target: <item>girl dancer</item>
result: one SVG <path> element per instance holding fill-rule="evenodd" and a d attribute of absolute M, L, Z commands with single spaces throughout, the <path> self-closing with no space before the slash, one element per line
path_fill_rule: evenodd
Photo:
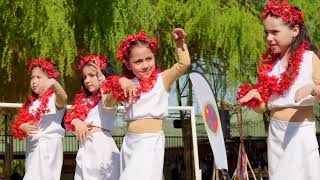
<path fill-rule="evenodd" d="M 103 100 L 100 89 L 100 83 L 106 78 L 104 77 L 113 74 L 112 67 L 107 67 L 107 65 L 105 57 L 92 54 L 81 58 L 79 67 L 82 74 L 82 93 L 76 95 L 75 101 L 72 107 L 72 111 L 66 115 L 65 122 L 67 129 L 75 132 L 77 138 L 80 142 L 80 146 L 77 154 L 76 161 L 77 162 L 74 180 L 88 180 L 92 179 L 97 180 L 118 180 L 119 176 L 120 166 L 119 162 L 120 158 L 119 151 L 112 137 L 111 133 L 116 117 L 116 109 L 105 110 Z"/>
<path fill-rule="evenodd" d="M 64 90 L 56 80 L 59 76 L 59 72 L 54 69 L 54 64 L 44 59 L 34 59 L 29 64 L 29 71 L 31 74 L 31 79 L 30 83 L 32 91 L 32 96 L 29 97 L 29 101 L 23 105 L 16 117 L 16 119 L 12 125 L 13 137 L 20 139 L 27 137 L 26 162 L 26 172 L 24 178 L 26 180 L 41 180 L 45 179 L 52 180 L 60 180 L 60 176 L 63 159 L 63 144 L 62 139 L 64 136 L 65 130 L 60 126 L 65 112 L 65 107 L 67 100 L 67 96 Z"/>
<path fill-rule="evenodd" d="M 238 99 L 241 104 L 252 108 L 258 112 L 264 112 L 267 108 L 271 110 L 271 119 L 269 128 L 268 143 L 268 154 L 269 178 L 277 180 L 287 179 L 304 180 L 304 179 L 313 180 L 320 179 L 319 173 L 320 163 L 318 147 L 318 143 L 316 137 L 315 119 L 313 109 L 314 104 L 317 103 L 320 96 L 320 62 L 317 56 L 319 53 L 315 46 L 310 42 L 304 22 L 303 13 L 298 8 L 288 4 L 287 2 L 269 1 L 266 5 L 262 15 L 265 30 L 266 40 L 269 47 L 266 53 L 262 56 L 265 62 L 260 64 L 258 83 L 252 86 L 247 85 L 242 85 L 238 94 Z"/>
<path fill-rule="evenodd" d="M 109 97 L 113 97 L 120 101 L 126 101 L 126 111 L 124 115 L 124 120 L 127 121 L 127 132 L 124 138 L 121 155 L 121 180 L 130 180 L 134 179 L 145 180 L 155 179 L 159 180 L 162 179 L 165 139 L 162 129 L 162 124 L 168 114 L 168 98 L 171 85 L 182 75 L 186 72 L 190 65 L 190 59 L 188 50 L 184 41 L 185 33 L 183 29 L 175 28 L 172 33 L 176 41 L 176 45 L 179 59 L 179 62 L 173 65 L 173 67 L 162 72 L 157 68 L 156 63 L 157 40 L 147 37 L 143 31 L 138 34 L 127 36 L 126 40 L 121 42 L 117 53 L 118 59 L 123 63 L 125 68 L 124 75 L 132 80 L 137 89 L 128 88 L 129 94 L 135 92 L 134 101 L 128 102 L 129 97 L 125 97 L 124 92 L 121 92 L 121 88 L 119 84 L 119 77 L 111 77 L 103 85 L 103 90 Z M 112 104 L 107 105 L 112 107 Z"/>

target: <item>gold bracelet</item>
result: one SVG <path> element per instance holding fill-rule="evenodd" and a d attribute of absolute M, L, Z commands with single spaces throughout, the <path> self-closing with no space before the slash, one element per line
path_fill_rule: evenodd
<path fill-rule="evenodd" d="M 117 110 L 117 105 L 111 107 L 105 106 L 104 109 L 106 109 L 108 111 L 113 111 Z"/>

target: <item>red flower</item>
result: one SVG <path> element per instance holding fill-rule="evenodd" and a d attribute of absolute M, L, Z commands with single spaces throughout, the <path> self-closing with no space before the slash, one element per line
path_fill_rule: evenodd
<path fill-rule="evenodd" d="M 39 96 L 30 96 L 29 99 L 30 103 L 29 107 L 25 106 L 27 105 L 25 104 L 20 108 L 18 113 L 16 116 L 15 120 L 12 124 L 11 126 L 13 131 L 12 134 L 13 138 L 17 138 L 20 140 L 24 139 L 28 135 L 18 128 L 21 126 L 19 125 L 29 122 L 39 123 L 41 116 L 42 116 L 50 111 L 49 110 L 47 107 L 49 100 L 54 91 L 52 89 L 48 89 L 40 98 L 40 105 L 36 111 L 36 112 L 31 113 L 29 112 L 29 108 L 38 97 Z"/>
<path fill-rule="evenodd" d="M 72 120 L 77 118 L 83 121 L 87 118 L 89 111 L 97 105 L 101 99 L 101 94 L 99 93 L 95 95 L 92 95 L 90 96 L 85 93 L 80 93 L 76 95 L 74 103 L 71 108 L 71 111 L 66 113 L 64 120 L 67 130 L 72 131 L 76 130 L 75 129 L 73 125 L 71 124 Z"/>
<path fill-rule="evenodd" d="M 81 57 L 79 68 L 81 71 L 81 73 L 84 66 L 85 65 L 91 62 L 92 61 L 96 60 L 99 61 L 99 65 L 101 70 L 105 69 L 107 66 L 106 62 L 106 58 L 103 56 L 94 54 L 90 54 L 90 55 L 83 57 Z"/>
<path fill-rule="evenodd" d="M 58 71 L 54 69 L 54 65 L 55 65 L 54 63 L 46 60 L 47 59 L 40 58 L 39 59 L 35 59 L 30 61 L 29 64 L 29 72 L 31 73 L 33 69 L 33 68 L 38 67 L 40 67 L 43 71 L 47 73 L 49 78 L 55 78 L 55 79 L 59 77 L 59 73 Z"/>
<path fill-rule="evenodd" d="M 304 16 L 303 12 L 298 10 L 293 6 L 284 1 L 284 2 L 279 3 L 278 0 L 270 0 L 266 5 L 262 14 L 262 19 L 264 19 L 270 14 L 274 16 L 281 17 L 285 22 L 290 23 L 293 25 L 299 24 L 303 24 L 304 22 Z"/>
<path fill-rule="evenodd" d="M 119 79 L 122 77 L 116 76 L 111 76 L 106 79 L 106 80 L 102 82 L 101 87 L 103 94 L 107 94 L 107 93 L 111 92 L 113 97 L 117 99 L 118 101 L 127 102 L 129 101 L 129 97 L 126 97 L 125 98 L 124 93 L 119 83 Z M 156 82 L 158 75 L 160 72 L 160 70 L 159 69 L 155 69 L 149 78 L 140 80 L 137 88 L 136 97 L 133 98 L 136 100 L 138 100 L 142 94 L 149 92 L 154 86 Z"/>
<path fill-rule="evenodd" d="M 265 57 L 269 57 L 265 63 L 260 63 L 260 66 L 258 70 L 258 81 L 256 85 L 251 86 L 247 84 L 240 85 L 240 89 L 237 95 L 237 100 L 238 100 L 245 96 L 249 91 L 253 89 L 257 89 L 261 97 L 265 103 L 267 103 L 271 95 L 283 95 L 285 91 L 286 91 L 292 86 L 299 74 L 300 66 L 303 59 L 303 54 L 306 49 L 308 49 L 308 46 L 306 42 L 303 42 L 297 50 L 292 53 L 288 61 L 288 65 L 285 71 L 280 74 L 280 78 L 273 76 L 269 76 L 269 74 L 272 70 L 275 62 L 278 58 L 276 54 L 272 54 L 272 52 L 268 50 L 263 56 L 263 60 Z M 251 101 L 241 104 L 245 106 L 252 107 L 258 106 L 263 102 L 260 102 L 256 99 L 252 99 Z"/>
<path fill-rule="evenodd" d="M 126 55 L 128 54 L 128 50 L 132 43 L 136 41 L 146 41 L 150 46 L 152 51 L 156 51 L 157 49 L 157 40 L 156 38 L 152 39 L 148 37 L 144 31 L 141 32 L 137 34 L 129 35 L 127 36 L 125 41 L 121 41 L 117 51 L 117 59 L 123 63 L 124 65 L 126 62 Z"/>

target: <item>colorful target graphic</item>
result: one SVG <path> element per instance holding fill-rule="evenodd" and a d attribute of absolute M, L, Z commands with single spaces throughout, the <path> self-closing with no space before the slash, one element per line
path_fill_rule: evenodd
<path fill-rule="evenodd" d="M 219 125 L 220 121 L 216 111 L 214 107 L 212 106 L 214 105 L 212 105 L 208 103 L 209 104 L 206 104 L 204 113 L 205 115 L 205 119 L 208 127 L 212 132 L 216 134 L 217 132 L 218 134 Z"/>

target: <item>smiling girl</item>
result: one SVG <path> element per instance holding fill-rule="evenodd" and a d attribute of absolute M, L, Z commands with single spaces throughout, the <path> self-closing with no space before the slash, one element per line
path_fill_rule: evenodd
<path fill-rule="evenodd" d="M 117 52 L 118 58 L 124 65 L 124 76 L 131 79 L 136 88 L 126 88 L 129 94 L 134 93 L 133 101 L 129 101 L 130 97 L 126 96 L 119 84 L 119 77 L 114 77 L 107 79 L 102 88 L 105 93 L 119 101 L 125 102 L 126 111 L 124 114 L 124 119 L 127 123 L 127 132 L 125 135 L 121 152 L 121 180 L 130 180 L 134 179 L 145 180 L 149 180 L 153 179 L 158 180 L 162 179 L 165 141 L 165 138 L 162 129 L 163 122 L 168 115 L 168 99 L 171 86 L 176 80 L 186 72 L 190 65 L 190 56 L 186 45 L 184 41 L 185 33 L 183 29 L 175 28 L 172 33 L 175 40 L 178 54 L 179 62 L 175 64 L 170 68 L 162 72 L 157 67 L 156 62 L 157 40 L 147 37 L 144 32 L 132 35 L 128 35 L 125 40 L 121 42 Z M 112 104 L 107 105 L 112 106 Z"/>
<path fill-rule="evenodd" d="M 304 23 L 304 17 L 303 13 L 300 9 L 285 2 L 280 3 L 274 0 L 267 3 L 263 12 L 262 17 L 264 25 L 266 42 L 269 48 L 267 52 L 262 56 L 265 62 L 260 64 L 258 83 L 252 86 L 246 84 L 241 86 L 238 95 L 238 101 L 243 105 L 250 107 L 257 112 L 265 112 L 268 108 L 271 112 L 271 118 L 269 127 L 268 144 L 268 155 L 269 177 L 272 180 L 292 179 L 299 180 L 307 179 L 312 180 L 320 179 L 320 162 L 318 144 L 316 137 L 315 119 L 313 110 L 313 106 L 318 102 L 320 95 L 320 62 L 318 57 L 319 53 L 317 49 L 311 42 Z"/>

